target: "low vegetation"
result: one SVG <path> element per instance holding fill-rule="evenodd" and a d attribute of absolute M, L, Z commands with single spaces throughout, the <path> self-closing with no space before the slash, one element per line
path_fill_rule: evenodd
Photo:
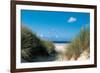
<path fill-rule="evenodd" d="M 54 49 L 55 47 L 53 43 L 54 42 L 48 41 L 44 41 L 43 39 L 42 43 L 43 41 L 42 45 L 46 45 L 45 46 L 47 49 L 48 53 L 52 53 L 56 51 Z"/>
<path fill-rule="evenodd" d="M 54 45 L 51 43 L 53 42 L 41 40 L 39 37 L 28 28 L 24 26 L 21 26 L 21 58 L 22 60 L 20 61 L 31 62 L 38 61 L 38 58 L 41 57 L 43 58 L 41 59 L 45 58 L 44 62 L 45 60 L 46 62 L 46 58 L 50 56 L 51 53 L 56 53 L 54 49 Z"/>
<path fill-rule="evenodd" d="M 90 43 L 90 37 L 89 28 L 87 27 L 83 27 L 85 28 L 82 28 L 79 34 L 73 39 L 69 45 L 69 46 L 66 47 L 66 56 L 68 60 L 74 59 L 75 60 L 79 59 L 77 58 L 80 57 L 81 54 L 86 50 L 87 52 L 87 49 L 89 53 L 90 47 L 89 49 Z M 89 54 L 88 53 L 88 55 L 89 55 Z"/>

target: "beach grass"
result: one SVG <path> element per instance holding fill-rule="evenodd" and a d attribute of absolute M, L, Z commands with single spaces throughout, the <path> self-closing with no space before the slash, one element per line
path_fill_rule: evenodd
<path fill-rule="evenodd" d="M 54 46 L 52 42 L 44 40 L 37 36 L 36 33 L 35 33 L 28 28 L 29 27 L 21 26 L 21 59 L 27 62 L 29 62 L 38 61 L 35 59 L 39 59 L 39 57 L 46 58 L 49 56 L 50 56 L 51 53 L 56 53 L 54 49 Z M 46 60 L 45 58 L 44 62 Z"/>
<path fill-rule="evenodd" d="M 90 43 L 90 33 L 88 32 L 90 32 L 88 27 L 82 27 L 79 34 L 71 41 L 70 45 L 66 47 L 66 56 L 70 61 L 73 57 L 74 60 L 77 60 L 84 51 L 88 49 L 89 51 L 90 47 L 89 49 Z"/>

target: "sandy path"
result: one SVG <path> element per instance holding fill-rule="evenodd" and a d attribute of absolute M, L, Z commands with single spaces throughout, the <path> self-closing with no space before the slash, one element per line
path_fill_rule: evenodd
<path fill-rule="evenodd" d="M 66 48 L 68 44 L 64 43 L 66 44 L 55 44 L 55 50 L 58 52 L 65 52 Z"/>
<path fill-rule="evenodd" d="M 56 60 L 59 61 L 63 61 L 65 56 L 66 51 L 66 47 L 70 44 L 64 43 L 65 44 L 59 43 L 57 44 L 55 44 L 55 51 L 58 53 L 57 58 Z"/>

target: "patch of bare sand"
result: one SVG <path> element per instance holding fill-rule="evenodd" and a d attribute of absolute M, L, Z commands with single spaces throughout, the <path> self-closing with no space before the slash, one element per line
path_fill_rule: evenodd
<path fill-rule="evenodd" d="M 58 54 L 57 60 L 60 61 L 64 61 L 65 59 L 66 47 L 69 45 L 67 43 L 61 44 L 63 43 L 58 44 L 60 43 L 56 44 L 55 45 L 55 51 L 59 53 Z"/>
<path fill-rule="evenodd" d="M 58 52 L 62 52 L 62 53 L 66 51 L 66 48 L 68 44 L 64 43 L 66 44 L 55 44 L 55 50 Z"/>

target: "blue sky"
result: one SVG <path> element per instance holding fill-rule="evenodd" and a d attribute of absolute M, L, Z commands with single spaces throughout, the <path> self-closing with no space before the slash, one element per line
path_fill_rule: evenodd
<path fill-rule="evenodd" d="M 90 15 L 89 13 L 75 12 L 63 12 L 49 11 L 45 11 L 29 10 L 21 10 L 21 24 L 29 28 L 34 32 L 40 37 L 44 39 L 53 40 L 54 42 L 54 40 L 58 41 L 56 40 L 64 41 L 68 41 L 72 39 L 79 33 L 81 28 L 83 27 L 90 26 Z"/>

